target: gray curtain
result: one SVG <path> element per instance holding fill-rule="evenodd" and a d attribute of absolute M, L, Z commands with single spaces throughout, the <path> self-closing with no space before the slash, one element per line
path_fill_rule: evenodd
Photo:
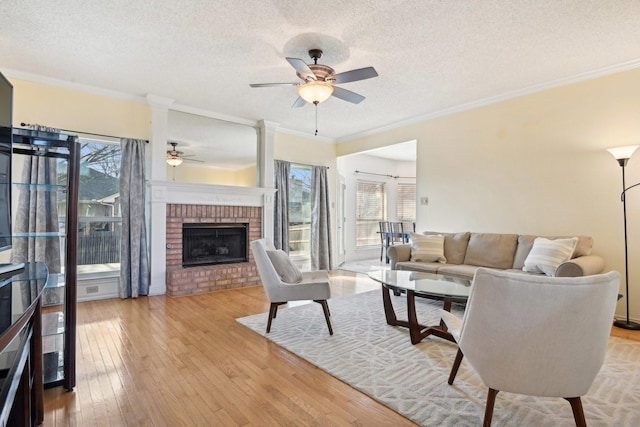
<path fill-rule="evenodd" d="M 289 229 L 288 225 L 289 221 L 288 215 L 289 211 L 288 197 L 290 166 L 290 162 L 279 160 L 274 160 L 274 179 L 276 191 L 274 206 L 274 245 L 277 249 L 281 249 L 289 254 Z"/>
<path fill-rule="evenodd" d="M 24 156 L 23 171 L 21 180 L 23 185 L 16 186 L 18 193 L 18 204 L 14 224 L 14 236 L 12 246 L 12 263 L 45 262 L 51 274 L 61 273 L 61 250 L 59 232 L 57 177 L 57 159 L 48 157 Z M 19 235 L 27 233 L 33 237 L 19 237 Z M 67 230 L 67 232 L 77 232 L 77 230 Z"/>
<path fill-rule="evenodd" d="M 312 170 L 311 187 L 311 235 L 310 239 L 311 247 L 310 253 L 312 270 L 332 270 L 331 251 L 330 209 L 327 176 L 327 168 L 320 166 L 314 166 Z"/>
<path fill-rule="evenodd" d="M 146 234 L 145 207 L 145 141 L 134 139 L 122 138 L 121 143 L 122 153 L 121 158 L 120 181 L 121 214 L 122 220 L 121 257 L 119 294 L 121 298 L 135 298 L 141 295 L 148 295 L 150 276 Z"/>

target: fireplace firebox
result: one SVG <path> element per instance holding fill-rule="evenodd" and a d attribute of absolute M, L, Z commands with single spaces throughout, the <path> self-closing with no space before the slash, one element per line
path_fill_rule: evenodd
<path fill-rule="evenodd" d="M 183 239 L 182 262 L 183 267 L 223 264 L 239 263 L 248 261 L 248 223 L 183 223 L 182 233 Z"/>

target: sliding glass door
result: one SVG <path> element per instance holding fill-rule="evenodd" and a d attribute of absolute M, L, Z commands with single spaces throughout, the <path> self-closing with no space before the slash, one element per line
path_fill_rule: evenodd
<path fill-rule="evenodd" d="M 312 171 L 311 167 L 292 163 L 290 171 L 289 180 L 289 254 L 299 268 L 307 271 L 310 267 L 310 236 L 311 214 L 311 179 Z"/>

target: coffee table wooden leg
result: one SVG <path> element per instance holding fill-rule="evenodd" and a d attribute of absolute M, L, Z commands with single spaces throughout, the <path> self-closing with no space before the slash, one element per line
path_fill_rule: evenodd
<path fill-rule="evenodd" d="M 394 326 L 398 325 L 397 319 L 391 300 L 390 294 L 390 290 L 382 284 L 382 293 L 383 303 L 387 324 Z"/>
<path fill-rule="evenodd" d="M 407 311 L 410 336 L 412 344 L 416 344 L 420 342 L 424 338 L 421 334 L 421 327 L 418 322 L 415 306 L 415 295 L 413 291 L 407 289 Z"/>

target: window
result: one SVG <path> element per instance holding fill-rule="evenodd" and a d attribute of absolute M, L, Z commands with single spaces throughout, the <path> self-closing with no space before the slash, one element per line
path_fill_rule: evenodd
<path fill-rule="evenodd" d="M 397 183 L 397 193 L 396 216 L 399 221 L 415 221 L 416 217 L 416 187 L 415 183 Z"/>
<path fill-rule="evenodd" d="M 289 179 L 289 253 L 299 267 L 304 268 L 306 262 L 310 261 L 310 236 L 311 214 L 311 181 L 312 171 L 311 167 L 301 165 L 291 164 Z"/>
<path fill-rule="evenodd" d="M 386 221 L 386 184 L 381 182 L 357 181 L 356 198 L 356 247 L 363 247 L 380 244 L 380 237 L 377 233 L 379 230 L 379 221 Z"/>
<path fill-rule="evenodd" d="M 119 188 L 119 178 L 121 155 L 121 146 L 117 143 L 85 139 L 81 139 L 79 199 L 78 206 L 79 223 L 78 250 L 78 265 L 120 263 L 120 256 L 121 218 Z"/>

